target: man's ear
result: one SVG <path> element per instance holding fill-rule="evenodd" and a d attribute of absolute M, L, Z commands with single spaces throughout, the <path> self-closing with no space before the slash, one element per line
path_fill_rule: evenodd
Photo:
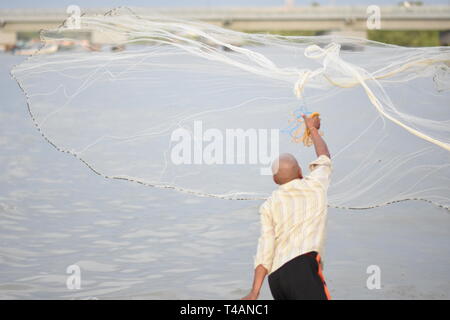
<path fill-rule="evenodd" d="M 273 181 L 277 184 L 279 185 L 279 181 L 278 180 L 277 175 L 273 175 Z"/>
<path fill-rule="evenodd" d="M 302 179 L 303 179 L 302 171 L 300 167 L 299 166 L 298 172 L 299 178 Z"/>

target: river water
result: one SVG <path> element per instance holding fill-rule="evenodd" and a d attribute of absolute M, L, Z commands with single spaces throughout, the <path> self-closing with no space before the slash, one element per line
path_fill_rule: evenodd
<path fill-rule="evenodd" d="M 245 295 L 251 286 L 253 261 L 259 229 L 258 201 L 234 201 L 197 197 L 168 190 L 155 189 L 124 181 L 107 180 L 96 175 L 75 158 L 57 151 L 40 136 L 30 119 L 23 94 L 9 74 L 10 68 L 25 58 L 1 53 L 0 60 L 0 299 L 236 299 Z M 333 299 L 392 299 L 450 298 L 450 216 L 447 211 L 429 204 L 412 201 L 365 211 L 329 210 L 328 237 L 325 258 L 325 274 Z M 369 290 L 366 285 L 368 277 L 367 268 L 372 265 L 379 266 L 381 271 L 381 289 Z M 76 289 L 66 286 L 70 275 L 66 270 L 73 265 L 78 266 L 81 273 L 81 288 Z M 266 281 L 261 294 L 261 299 L 272 299 Z"/>

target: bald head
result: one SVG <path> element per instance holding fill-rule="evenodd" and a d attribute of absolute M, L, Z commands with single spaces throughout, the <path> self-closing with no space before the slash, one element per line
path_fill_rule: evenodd
<path fill-rule="evenodd" d="M 302 178 L 302 174 L 301 169 L 295 157 L 292 154 L 286 153 L 285 154 L 281 154 L 277 160 L 273 162 L 272 167 L 273 178 L 275 182 L 280 185 L 287 183 L 295 179 Z"/>

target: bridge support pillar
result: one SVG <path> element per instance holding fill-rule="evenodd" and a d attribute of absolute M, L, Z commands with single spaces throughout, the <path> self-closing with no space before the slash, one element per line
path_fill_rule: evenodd
<path fill-rule="evenodd" d="M 6 31 L 0 30 L 0 45 L 6 45 L 11 46 L 15 45 L 17 39 L 17 35 L 16 32 L 10 31 Z"/>
<path fill-rule="evenodd" d="M 449 46 L 450 44 L 450 30 L 445 30 L 447 31 L 440 31 L 439 37 L 440 39 L 440 45 L 443 46 Z"/>

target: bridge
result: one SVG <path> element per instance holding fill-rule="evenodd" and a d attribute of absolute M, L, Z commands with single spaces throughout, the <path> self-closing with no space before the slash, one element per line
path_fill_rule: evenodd
<path fill-rule="evenodd" d="M 367 20 L 370 14 L 365 6 L 316 6 L 302 7 L 288 6 L 286 7 L 230 8 L 131 8 L 135 13 L 144 18 L 158 13 L 166 16 L 203 21 L 235 30 L 251 32 L 266 31 L 319 31 L 365 37 L 367 32 Z M 413 6 L 409 7 L 397 6 L 380 6 L 380 30 L 433 30 L 446 31 L 450 30 L 450 6 L 440 5 L 442 6 Z M 0 44 L 13 45 L 21 32 L 36 32 L 42 29 L 53 29 L 59 26 L 68 16 L 65 9 L 0 9 Z M 110 9 L 101 8 L 81 8 L 81 14 L 103 14 Z M 93 36 L 91 41 L 101 43 L 106 40 Z"/>

